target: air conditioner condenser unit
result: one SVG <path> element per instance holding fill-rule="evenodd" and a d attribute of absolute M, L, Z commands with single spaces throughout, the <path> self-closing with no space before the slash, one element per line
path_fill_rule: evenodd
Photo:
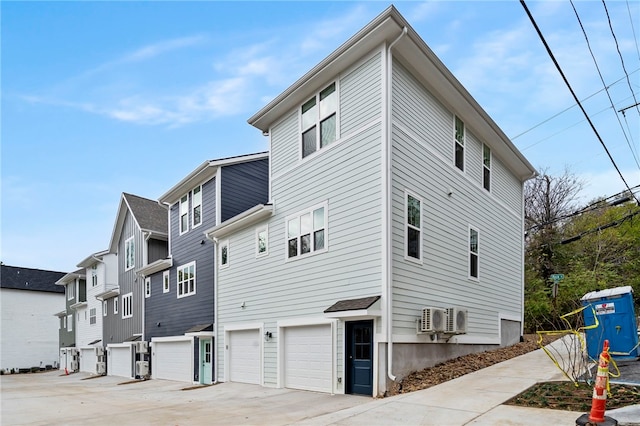
<path fill-rule="evenodd" d="M 427 333 L 444 332 L 446 327 L 447 319 L 447 314 L 445 309 L 432 307 L 426 307 L 422 309 L 422 315 L 420 319 L 419 328 L 419 332 Z"/>

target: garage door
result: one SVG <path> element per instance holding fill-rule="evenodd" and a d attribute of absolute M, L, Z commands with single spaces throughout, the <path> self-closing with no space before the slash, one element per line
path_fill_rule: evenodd
<path fill-rule="evenodd" d="M 186 382 L 192 383 L 193 379 L 193 371 L 192 362 L 193 356 L 192 339 L 187 340 L 159 342 L 153 341 L 153 356 L 152 360 L 153 370 L 153 378 Z"/>
<path fill-rule="evenodd" d="M 311 326 L 289 327 L 283 329 L 284 347 L 284 387 L 323 392 L 332 392 L 332 338 L 330 325 L 315 325 Z"/>
<path fill-rule="evenodd" d="M 127 345 L 126 347 L 111 347 L 108 357 L 108 375 L 113 376 L 132 377 L 132 366 L 131 347 Z"/>
<path fill-rule="evenodd" d="M 97 358 L 95 354 L 95 348 L 91 347 L 92 348 L 82 348 L 80 351 L 80 372 L 87 372 L 92 374 L 96 374 L 96 366 Z"/>
<path fill-rule="evenodd" d="M 238 330 L 229 332 L 229 380 L 235 382 L 260 384 L 260 330 Z"/>

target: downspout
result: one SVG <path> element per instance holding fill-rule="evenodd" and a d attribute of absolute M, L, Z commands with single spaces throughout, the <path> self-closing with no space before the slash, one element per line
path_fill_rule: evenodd
<path fill-rule="evenodd" d="M 391 209 L 392 189 L 392 163 L 391 159 L 392 155 L 392 58 L 391 49 L 408 31 L 406 26 L 402 28 L 402 33 L 388 46 L 385 64 L 386 64 L 386 94 L 385 99 L 386 105 L 386 120 L 387 130 L 386 134 L 385 149 L 386 154 L 385 159 L 385 209 L 386 213 L 385 228 L 385 250 L 386 254 L 385 258 L 386 268 L 386 298 L 387 304 L 386 315 L 387 347 L 387 375 L 390 380 L 395 381 L 396 377 L 392 372 L 393 352 L 393 319 L 392 300 L 393 264 L 391 244 L 392 244 L 392 207 Z"/>
<path fill-rule="evenodd" d="M 214 376 L 212 384 L 218 384 L 218 337 L 218 311 L 217 307 L 218 295 L 218 272 L 217 257 L 218 239 L 205 234 L 206 238 L 213 242 L 213 246 L 214 276 L 213 285 L 214 299 L 213 304 L 214 316 L 213 330 L 214 334 L 213 345 L 213 374 Z"/>

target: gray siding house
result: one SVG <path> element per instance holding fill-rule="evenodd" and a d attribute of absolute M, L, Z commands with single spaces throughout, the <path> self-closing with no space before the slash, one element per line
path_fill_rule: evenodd
<path fill-rule="evenodd" d="M 145 283 L 145 317 L 144 340 L 151 343 L 151 376 L 156 378 L 208 384 L 213 382 L 213 346 L 215 253 L 213 243 L 205 237 L 204 230 L 212 227 L 255 205 L 268 201 L 268 153 L 260 153 L 206 161 L 158 199 L 167 208 L 169 227 L 169 256 L 151 263 L 137 271 Z"/>
<path fill-rule="evenodd" d="M 334 393 L 383 395 L 393 380 L 446 359 L 517 342 L 523 329 L 523 184 L 536 171 L 392 5 L 251 118 L 248 122 L 270 136 L 270 200 L 208 229 L 206 235 L 217 243 L 218 261 L 215 296 L 216 379 Z"/>
<path fill-rule="evenodd" d="M 167 257 L 167 244 L 168 234 L 166 210 L 155 201 L 123 192 L 121 198 L 108 253 L 117 255 L 117 287 L 108 286 L 104 291 L 94 296 L 104 304 L 102 323 L 103 329 L 102 340 L 107 349 L 107 374 L 116 376 L 131 377 L 142 375 L 136 372 L 137 361 L 144 361 L 145 353 L 137 353 L 134 342 L 142 340 L 144 332 L 144 280 L 135 272 L 148 264 Z"/>
<path fill-rule="evenodd" d="M 86 278 L 84 270 L 80 269 L 73 272 L 65 274 L 55 284 L 64 288 L 65 298 L 65 309 L 55 314 L 59 320 L 59 368 L 68 372 L 72 372 L 79 371 L 79 352 L 76 345 L 77 319 L 75 308 L 86 302 Z"/>

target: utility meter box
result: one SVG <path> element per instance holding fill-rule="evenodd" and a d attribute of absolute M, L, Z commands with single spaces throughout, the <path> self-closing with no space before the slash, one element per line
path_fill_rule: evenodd
<path fill-rule="evenodd" d="M 638 342 L 638 328 L 634 310 L 633 291 L 631 286 L 625 286 L 599 291 L 590 292 L 583 296 L 581 300 L 586 309 L 582 310 L 586 327 L 598 323 L 598 327 L 585 330 L 587 351 L 590 358 L 598 360 L 603 347 L 604 340 L 609 340 L 610 353 L 613 358 L 619 360 L 632 360 L 640 357 L 640 348 Z"/>

